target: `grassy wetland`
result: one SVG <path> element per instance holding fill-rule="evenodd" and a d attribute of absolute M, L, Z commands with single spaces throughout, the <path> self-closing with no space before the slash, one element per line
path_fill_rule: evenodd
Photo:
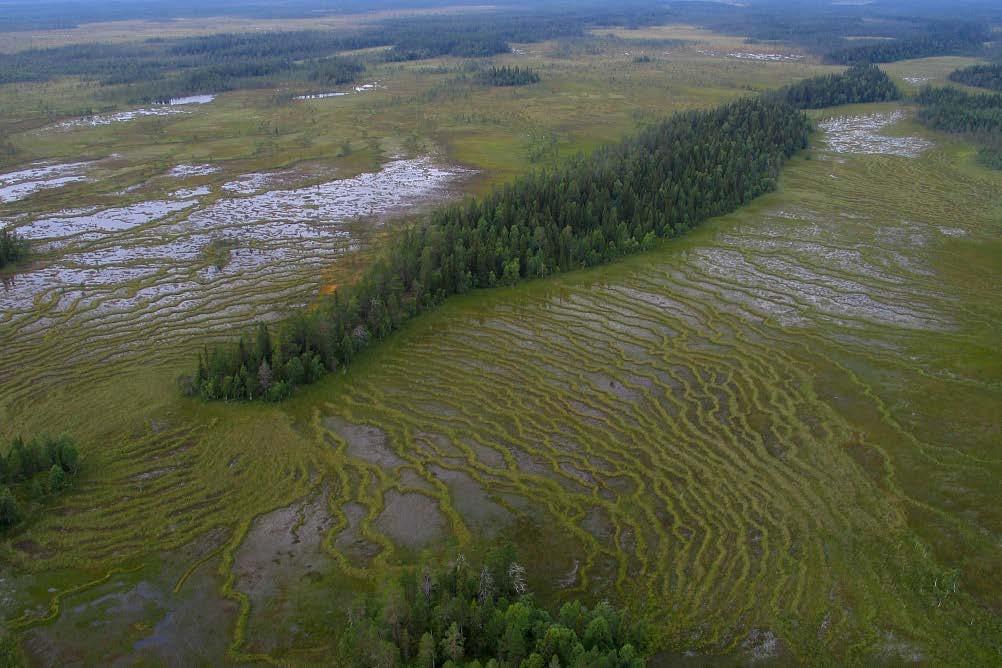
<path fill-rule="evenodd" d="M 327 90 L 306 83 L 224 93 L 205 103 L 159 106 L 150 115 L 113 119 L 131 108 L 79 79 L 0 85 L 4 157 L 0 220 L 33 243 L 30 262 L 0 277 L 0 435 L 71 432 L 81 454 L 80 474 L 40 519 L 0 540 L 0 616 L 32 664 L 325 663 L 346 628 L 352 601 L 408 567 L 512 541 L 526 569 L 529 589 L 546 605 L 607 599 L 650 622 L 658 650 L 651 664 L 995 665 L 1002 661 L 1002 460 L 999 455 L 1002 173 L 978 166 L 971 145 L 916 124 L 908 101 L 811 111 L 818 126 L 810 148 L 783 168 L 778 190 L 655 249 L 602 267 L 454 298 L 363 353 L 352 365 L 278 404 L 208 403 L 180 396 L 174 379 L 190 369 L 193 351 L 257 320 L 274 320 L 357 276 L 385 237 L 429 206 L 492 186 L 614 139 L 675 110 L 705 107 L 835 70 L 792 44 L 756 44 L 689 26 L 596 29 L 588 39 L 519 44 L 491 64 L 533 68 L 542 80 L 528 87 L 484 88 L 467 60 L 451 57 L 367 65 L 364 81 Z M 894 62 L 885 68 L 906 92 L 977 60 L 953 56 Z M 111 120 L 74 122 L 85 108 Z"/>

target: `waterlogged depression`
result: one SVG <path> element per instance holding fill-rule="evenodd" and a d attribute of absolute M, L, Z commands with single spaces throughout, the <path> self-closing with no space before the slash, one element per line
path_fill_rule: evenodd
<path fill-rule="evenodd" d="M 135 340 L 139 329 L 161 342 L 276 314 L 276 310 L 306 302 L 318 290 L 321 271 L 360 241 L 349 229 L 351 222 L 361 218 L 377 220 L 450 195 L 471 171 L 422 158 L 391 160 L 378 171 L 303 187 L 263 190 L 317 176 L 291 172 L 251 174 L 220 186 L 204 185 L 178 188 L 165 198 L 108 207 L 64 210 L 37 217 L 22 216 L 5 221 L 46 254 L 44 265 L 6 278 L 0 290 L 0 324 L 9 325 L 12 340 L 24 333 L 83 323 L 94 330 L 87 343 L 99 344 L 120 337 Z M 208 174 L 208 166 L 181 166 L 170 171 L 175 176 Z"/>
<path fill-rule="evenodd" d="M 324 92 L 300 95 L 295 97 L 296 100 L 319 100 L 337 97 L 341 97 L 350 95 L 354 93 L 363 93 L 385 88 L 380 82 L 371 82 L 369 83 L 356 86 L 349 90 Z"/>
<path fill-rule="evenodd" d="M 918 137 L 906 136 L 891 136 L 881 133 L 882 130 L 904 119 L 904 113 L 898 110 L 888 113 L 878 113 L 856 116 L 842 116 L 830 118 L 820 123 L 820 127 L 825 133 L 825 142 L 830 151 L 840 153 L 880 154 L 904 157 L 916 157 L 931 146 L 931 142 Z"/>
<path fill-rule="evenodd" d="M 84 175 L 89 162 L 55 164 L 38 163 L 28 168 L 0 175 L 0 203 L 9 203 L 23 199 L 40 190 L 60 187 L 69 183 L 84 181 L 86 177 Z"/>
<path fill-rule="evenodd" d="M 743 60 L 749 60 L 765 62 L 794 62 L 802 60 L 805 56 L 798 54 L 768 53 L 764 52 L 724 52 L 713 50 L 697 50 L 698 54 L 711 57 L 719 57 L 724 56 L 728 58 Z"/>
<path fill-rule="evenodd" d="M 215 95 L 196 95 L 178 98 L 173 98 L 166 104 L 118 112 L 111 112 L 70 119 L 42 129 L 38 132 L 45 132 L 49 130 L 68 130 L 109 125 L 116 123 L 126 122 L 145 117 L 167 116 L 192 113 L 188 110 L 177 108 L 192 105 L 201 105 L 209 103 L 215 99 Z"/>

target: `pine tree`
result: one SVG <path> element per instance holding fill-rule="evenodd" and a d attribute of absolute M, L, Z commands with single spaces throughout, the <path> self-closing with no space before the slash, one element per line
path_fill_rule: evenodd
<path fill-rule="evenodd" d="M 262 359 L 257 374 L 258 385 L 261 393 L 267 393 L 272 385 L 272 372 L 267 360 L 268 359 Z"/>
<path fill-rule="evenodd" d="M 436 662 L 436 649 L 434 639 L 430 632 L 426 632 L 420 637 L 417 661 L 418 668 L 435 668 Z"/>
<path fill-rule="evenodd" d="M 55 493 L 61 490 L 65 486 L 66 476 L 61 466 L 57 464 L 53 464 L 48 477 L 48 489 L 50 493 Z"/>
<path fill-rule="evenodd" d="M 258 360 L 271 362 L 272 357 L 272 346 L 270 334 L 266 325 L 262 321 L 257 327 L 255 350 L 255 355 Z"/>
<path fill-rule="evenodd" d="M 20 522 L 22 518 L 21 512 L 17 502 L 8 486 L 0 489 L 0 529 L 7 529 L 14 526 Z"/>
<path fill-rule="evenodd" d="M 453 662 L 457 662 L 463 657 L 464 651 L 464 638 L 457 624 L 453 622 L 443 638 L 441 645 L 444 654 L 450 658 Z"/>
<path fill-rule="evenodd" d="M 481 605 L 485 605 L 489 602 L 493 600 L 495 594 L 494 579 L 487 566 L 485 565 L 482 570 L 480 576 L 478 590 L 478 601 Z"/>

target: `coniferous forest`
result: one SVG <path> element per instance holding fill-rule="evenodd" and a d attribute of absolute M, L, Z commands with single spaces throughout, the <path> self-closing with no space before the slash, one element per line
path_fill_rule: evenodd
<path fill-rule="evenodd" d="M 504 66 L 500 67 L 492 67 L 483 73 L 481 77 L 482 81 L 488 85 L 501 87 L 510 86 L 518 86 L 534 84 L 539 82 L 540 78 L 539 74 L 530 68 Z"/>
<path fill-rule="evenodd" d="M 967 22 L 940 21 L 931 23 L 925 32 L 919 35 L 855 46 L 847 46 L 834 50 L 826 55 L 825 59 L 828 63 L 850 65 L 864 63 L 885 63 L 933 56 L 977 54 L 983 50 L 983 44 L 992 38 L 990 30 L 982 24 Z"/>
<path fill-rule="evenodd" d="M 507 545 L 491 551 L 480 566 L 470 563 L 461 555 L 449 563 L 404 572 L 395 582 L 387 583 L 379 594 L 356 603 L 351 632 L 343 635 L 335 657 L 336 665 L 348 667 L 387 666 L 408 666 L 428 668 L 435 666 L 521 666 L 525 668 L 544 668 L 558 665 L 567 668 L 641 668 L 649 648 L 645 625 L 634 623 L 627 614 L 602 601 L 590 609 L 577 600 L 563 604 L 555 616 L 537 604 L 527 589 L 525 569 L 517 562 L 515 551 Z"/>
<path fill-rule="evenodd" d="M 842 73 L 821 76 L 807 79 L 781 89 L 775 93 L 774 97 L 798 108 L 814 109 L 848 104 L 892 101 L 900 98 L 900 92 L 888 76 L 874 64 L 859 64 L 851 67 Z"/>
<path fill-rule="evenodd" d="M 978 158 L 984 165 L 996 169 L 1002 169 L 1002 94 L 990 94 L 986 93 L 972 94 L 950 87 L 924 87 L 916 97 L 916 101 L 923 106 L 916 117 L 924 124 L 934 129 L 952 133 L 968 135 L 979 146 Z"/>
<path fill-rule="evenodd" d="M 0 454 L 0 533 L 17 526 L 26 516 L 23 506 L 26 500 L 37 501 L 60 492 L 68 485 L 70 478 L 78 472 L 79 456 L 73 441 L 66 436 L 56 438 L 39 437 L 27 442 L 20 438 L 14 438 L 6 455 Z"/>
<path fill-rule="evenodd" d="M 1002 91 L 1002 64 L 990 64 L 988 65 L 974 65 L 954 71 L 950 74 L 949 79 L 955 82 L 996 91 Z"/>
<path fill-rule="evenodd" d="M 242 336 L 238 344 L 215 347 L 200 354 L 194 376 L 181 378 L 182 391 L 209 399 L 283 399 L 296 386 L 309 383 L 347 363 L 371 341 L 384 338 L 408 318 L 441 302 L 447 296 L 599 264 L 653 245 L 657 239 L 676 236 L 710 217 L 723 214 L 774 188 L 782 162 L 806 146 L 810 127 L 807 117 L 790 105 L 745 99 L 708 111 L 682 112 L 622 143 L 574 159 L 561 168 L 533 173 L 478 200 L 472 199 L 434 211 L 426 222 L 405 230 L 354 286 L 339 290 L 311 311 L 299 313 L 271 331 L 262 324 L 252 340 Z"/>

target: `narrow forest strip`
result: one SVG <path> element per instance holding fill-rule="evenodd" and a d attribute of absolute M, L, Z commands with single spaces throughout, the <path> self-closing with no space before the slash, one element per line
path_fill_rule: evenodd
<path fill-rule="evenodd" d="M 503 66 L 503 67 L 493 67 L 481 73 L 480 78 L 483 83 L 490 86 L 505 87 L 531 85 L 540 81 L 540 75 L 535 71 L 529 68 Z"/>
<path fill-rule="evenodd" d="M 237 345 L 219 345 L 199 355 L 196 374 L 179 379 L 183 392 L 208 399 L 285 399 L 295 386 L 309 383 L 350 362 L 360 349 L 394 331 L 406 320 L 438 304 L 451 295 L 600 264 L 653 246 L 657 239 L 676 236 L 708 219 L 731 211 L 775 187 L 781 166 L 790 156 L 807 145 L 811 124 L 802 112 L 789 105 L 763 100 L 743 99 L 711 110 L 679 113 L 625 141 L 576 158 L 556 170 L 535 172 L 480 199 L 471 199 L 435 210 L 424 222 L 404 230 L 362 276 L 360 280 L 272 328 L 260 325 L 254 342 L 242 336 Z"/>

